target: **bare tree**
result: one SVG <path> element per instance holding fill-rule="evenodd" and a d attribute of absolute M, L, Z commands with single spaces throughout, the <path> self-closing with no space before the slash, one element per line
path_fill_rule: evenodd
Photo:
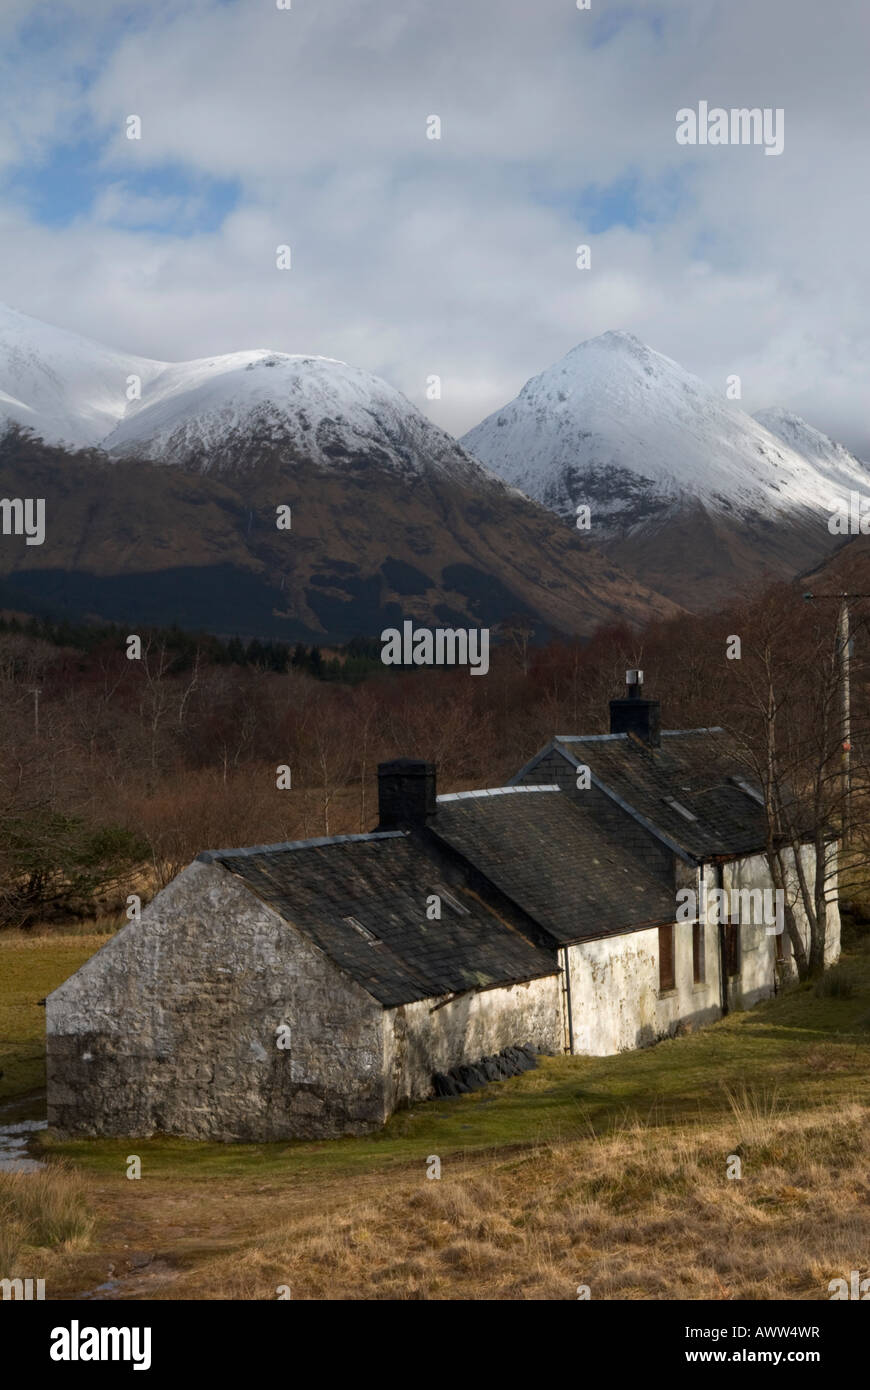
<path fill-rule="evenodd" d="M 747 771 L 763 792 L 766 828 L 765 854 L 775 886 L 783 892 L 786 924 L 800 978 L 816 977 L 824 968 L 829 911 L 836 883 L 855 871 L 867 854 L 850 852 L 847 863 L 842 851 L 842 830 L 848 816 L 847 797 L 866 786 L 866 755 L 862 753 L 855 763 L 857 787 L 850 791 L 842 775 L 843 741 L 842 704 L 843 654 L 836 612 L 809 611 L 792 589 L 776 589 L 743 611 L 741 659 L 730 662 L 727 685 L 732 711 L 727 725 L 738 742 Z M 810 927 L 806 946 L 798 924 L 797 907 Z M 856 712 L 862 731 L 866 732 L 867 720 L 863 697 Z M 853 677 L 868 670 L 866 653 L 853 667 Z M 866 635 L 866 618 L 860 624 Z"/>

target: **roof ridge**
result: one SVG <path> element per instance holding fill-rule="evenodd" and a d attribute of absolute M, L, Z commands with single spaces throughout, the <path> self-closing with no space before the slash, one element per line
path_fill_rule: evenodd
<path fill-rule="evenodd" d="M 700 726 L 695 728 L 678 730 L 660 730 L 661 737 L 682 736 L 692 734 L 701 734 L 720 733 L 725 732 L 724 726 Z"/>
<path fill-rule="evenodd" d="M 373 841 L 406 836 L 408 832 L 403 830 L 384 831 L 316 838 L 264 845 L 203 851 L 196 856 L 196 861 L 210 863 L 217 859 L 258 855 L 307 848 L 318 848 L 336 844 L 355 842 Z"/>
<path fill-rule="evenodd" d="M 579 735 L 573 734 L 552 736 L 555 743 L 595 742 L 623 740 L 628 738 L 628 734 L 624 732 L 594 735 Z M 705 734 L 726 732 L 723 726 L 700 726 L 692 729 L 663 729 L 659 732 L 661 737 L 685 736 L 691 734 Z"/>
<path fill-rule="evenodd" d="M 559 784 L 536 784 L 534 785 L 512 786 L 476 790 L 440 795 L 436 798 L 437 802 L 454 801 L 464 799 L 520 793 L 560 791 Z"/>
<path fill-rule="evenodd" d="M 627 738 L 627 732 L 593 735 L 553 735 L 553 741 L 557 743 L 574 742 L 594 742 L 623 740 Z"/>

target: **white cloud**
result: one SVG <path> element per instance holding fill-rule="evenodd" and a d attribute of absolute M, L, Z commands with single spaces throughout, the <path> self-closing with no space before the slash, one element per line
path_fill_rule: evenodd
<path fill-rule="evenodd" d="M 125 30 L 110 4 L 77 2 L 65 11 L 81 15 L 74 53 L 95 65 L 93 80 L 74 80 L 61 53 L 41 58 L 57 65 L 57 84 L 20 59 L 0 135 L 0 161 L 17 145 L 33 159 L 66 129 L 92 129 L 105 137 L 105 183 L 91 213 L 60 232 L 34 226 L 21 205 L 9 204 L 0 221 L 0 295 L 25 310 L 136 352 L 167 359 L 259 345 L 342 357 L 388 377 L 440 423 L 461 433 L 580 340 L 612 327 L 629 328 L 714 384 L 738 371 L 749 408 L 784 403 L 870 455 L 870 431 L 864 420 L 868 311 L 865 56 L 870 25 L 864 0 L 842 0 L 835 12 L 810 0 L 772 0 L 767 4 L 677 0 L 580 12 L 563 0 L 477 0 L 471 5 L 336 0 L 330 7 L 195 3 L 146 5 Z M 136 230 L 161 191 L 136 192 L 136 172 L 168 163 L 189 170 L 193 188 L 206 176 L 240 181 L 242 202 L 217 231 L 174 238 Z M 676 110 L 699 101 L 785 108 L 785 152 L 770 159 L 758 148 L 678 148 L 674 139 Z M 594 235 L 572 210 L 587 184 L 610 185 L 632 172 L 643 179 L 656 218 Z M 123 119 L 134 112 L 144 119 L 141 143 L 124 139 Z M 444 378 L 442 402 L 425 401 L 425 378 L 434 371 Z M 574 247 L 585 240 L 592 246 L 592 271 L 575 269 Z M 294 270 L 275 270 L 275 246 L 293 245 Z M 425 119 L 436 112 L 444 122 L 441 142 L 425 140 Z"/>

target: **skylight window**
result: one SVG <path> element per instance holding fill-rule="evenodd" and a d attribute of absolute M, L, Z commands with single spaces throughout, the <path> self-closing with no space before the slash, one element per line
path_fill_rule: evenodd
<path fill-rule="evenodd" d="M 737 787 L 758 804 L 764 806 L 764 799 L 760 792 L 756 789 L 747 781 L 736 777 L 728 779 Z"/>
<path fill-rule="evenodd" d="M 470 909 L 460 902 L 451 894 L 441 887 L 438 891 L 440 897 L 451 909 L 459 915 L 470 915 Z"/>
<path fill-rule="evenodd" d="M 379 938 L 359 921 L 358 919 L 352 916 L 346 916 L 342 920 L 355 930 L 370 944 L 376 944 Z"/>
<path fill-rule="evenodd" d="M 697 820 L 696 816 L 680 802 L 673 798 L 663 798 L 664 803 L 680 814 L 686 819 L 693 822 Z"/>

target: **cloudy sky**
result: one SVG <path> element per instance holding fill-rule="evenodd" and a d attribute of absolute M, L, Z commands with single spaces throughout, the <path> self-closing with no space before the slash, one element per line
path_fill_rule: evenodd
<path fill-rule="evenodd" d="M 461 433 L 514 395 L 524 382 L 581 341 L 612 328 L 626 328 L 724 391 L 728 374 L 740 374 L 746 408 L 785 404 L 869 458 L 870 216 L 867 0 L 592 0 L 588 11 L 571 0 L 291 0 L 136 0 L 1 0 L 0 19 L 0 299 L 25 312 L 138 354 L 173 360 L 258 346 L 338 357 L 383 375 L 449 430 Z M 761 146 L 680 146 L 675 139 L 677 110 L 699 104 L 783 108 L 785 151 L 768 157 Z M 426 401 L 428 375 L 444 381 L 441 402 Z M 275 268 L 279 244 L 292 247 L 292 270 Z M 591 270 L 577 270 L 576 247 L 591 246 Z M 125 138 L 129 115 L 141 117 L 142 140 Z M 427 139 L 427 117 L 441 118 L 441 140 Z"/>

